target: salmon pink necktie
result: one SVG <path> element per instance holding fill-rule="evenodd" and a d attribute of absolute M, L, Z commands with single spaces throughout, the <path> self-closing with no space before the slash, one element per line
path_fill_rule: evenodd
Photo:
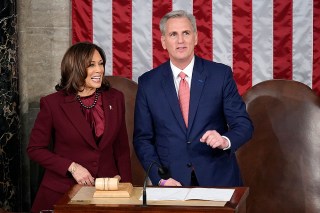
<path fill-rule="evenodd" d="M 178 76 L 182 79 L 180 81 L 178 93 L 180 105 L 181 110 L 186 126 L 187 128 L 188 126 L 188 117 L 189 109 L 190 93 L 189 86 L 187 80 L 185 79 L 186 75 L 184 72 L 180 72 Z"/>

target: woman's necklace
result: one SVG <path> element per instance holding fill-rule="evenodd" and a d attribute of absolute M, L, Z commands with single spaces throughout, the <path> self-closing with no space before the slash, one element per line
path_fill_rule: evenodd
<path fill-rule="evenodd" d="M 83 108 L 89 109 L 93 108 L 96 104 L 98 99 L 98 95 L 99 95 L 97 91 L 95 92 L 95 96 L 93 104 L 89 106 L 84 105 L 84 104 L 81 100 L 80 96 L 78 94 L 76 97 L 78 101 Z"/>

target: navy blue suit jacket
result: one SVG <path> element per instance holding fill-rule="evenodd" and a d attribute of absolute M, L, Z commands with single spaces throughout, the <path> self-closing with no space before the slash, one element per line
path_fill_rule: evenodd
<path fill-rule="evenodd" d="M 195 56 L 195 60 L 190 91 L 189 127 L 186 128 L 180 108 L 176 90 L 174 85 L 173 76 L 169 61 L 150 71 L 145 73 L 139 78 L 135 109 L 134 136 L 134 147 L 137 155 L 145 170 L 146 170 L 153 161 L 159 162 L 164 166 L 168 167 L 172 177 L 184 186 L 190 186 L 191 172 L 194 169 L 200 186 L 238 186 L 242 184 L 239 170 L 236 159 L 235 152 L 238 148 L 251 138 L 253 130 L 251 121 L 246 111 L 246 107 L 236 87 L 231 68 L 225 65 L 206 60 Z M 231 142 L 231 150 L 214 149 L 204 143 L 200 143 L 200 139 L 207 130 L 216 130 L 222 135 L 228 137 Z M 160 178 L 154 165 L 149 176 L 154 185 L 158 184 Z"/>

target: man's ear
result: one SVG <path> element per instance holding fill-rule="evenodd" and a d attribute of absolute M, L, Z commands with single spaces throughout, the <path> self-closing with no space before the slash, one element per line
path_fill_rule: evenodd
<path fill-rule="evenodd" d="M 198 43 L 198 32 L 196 32 L 195 35 L 195 42 L 194 46 L 196 46 Z"/>
<path fill-rule="evenodd" d="M 161 42 L 163 49 L 166 49 L 165 38 L 165 36 L 161 36 Z"/>

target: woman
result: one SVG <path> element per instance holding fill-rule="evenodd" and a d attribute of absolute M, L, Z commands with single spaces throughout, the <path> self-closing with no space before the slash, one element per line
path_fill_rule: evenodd
<path fill-rule="evenodd" d="M 131 182 L 132 176 L 131 172 L 130 151 L 125 121 L 125 114 L 124 97 L 122 93 L 110 87 L 104 76 L 104 71 L 106 59 L 104 51 L 96 45 L 88 42 L 82 42 L 71 46 L 64 55 L 61 64 L 61 81 L 56 87 L 56 92 L 40 99 L 40 110 L 31 133 L 27 151 L 30 158 L 43 166 L 46 170 L 32 207 L 32 212 L 38 212 L 42 209 L 53 209 L 53 206 L 72 185 L 77 184 L 93 186 L 96 177 L 112 177 L 119 174 L 122 182 Z M 53 146 L 52 151 L 48 148 L 52 140 Z"/>

